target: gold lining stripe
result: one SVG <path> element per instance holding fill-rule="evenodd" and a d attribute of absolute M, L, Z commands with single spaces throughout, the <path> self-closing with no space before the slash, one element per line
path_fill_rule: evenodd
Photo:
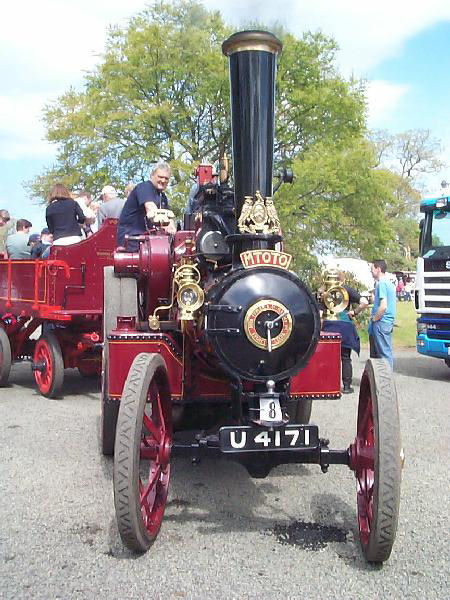
<path fill-rule="evenodd" d="M 226 53 L 229 56 L 233 54 L 238 52 L 249 51 L 263 51 L 268 52 L 272 54 L 277 54 L 280 52 L 280 48 L 274 44 L 273 46 L 267 43 L 260 42 L 259 44 L 254 42 L 245 44 L 241 42 L 236 42 L 236 44 L 231 45 L 227 48 Z"/>

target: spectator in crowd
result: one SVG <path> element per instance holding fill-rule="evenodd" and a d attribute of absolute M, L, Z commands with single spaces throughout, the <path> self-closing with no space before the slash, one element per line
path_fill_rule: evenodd
<path fill-rule="evenodd" d="M 53 241 L 53 237 L 48 228 L 43 228 L 41 232 L 40 239 L 38 243 L 32 247 L 31 252 L 31 258 L 44 258 L 44 252 L 49 249 Z"/>
<path fill-rule="evenodd" d="M 413 285 L 411 280 L 407 280 L 407 281 L 404 288 L 404 300 L 406 301 L 410 301 L 412 300 L 413 290 Z"/>
<path fill-rule="evenodd" d="M 84 190 L 81 190 L 75 198 L 76 201 L 80 206 L 82 210 L 85 217 L 85 221 L 82 225 L 82 230 L 86 237 L 88 237 L 93 234 L 92 226 L 96 221 L 96 214 L 92 207 L 92 198 L 91 194 Z"/>
<path fill-rule="evenodd" d="M 126 200 L 125 198 L 120 198 L 115 188 L 110 185 L 106 185 L 101 192 L 103 202 L 99 207 L 97 215 L 97 222 L 99 230 L 102 225 L 104 220 L 108 218 L 119 218 Z"/>
<path fill-rule="evenodd" d="M 404 290 L 404 282 L 402 278 L 400 277 L 397 282 L 396 289 L 397 298 L 400 302 L 401 301 L 403 300 Z"/>
<path fill-rule="evenodd" d="M 40 234 L 36 233 L 32 233 L 29 237 L 28 242 L 31 258 L 35 258 L 33 256 L 33 251 L 36 246 L 40 241 Z"/>
<path fill-rule="evenodd" d="M 85 223 L 85 217 L 79 203 L 72 199 L 69 191 L 63 184 L 57 183 L 51 189 L 48 198 L 48 205 L 46 211 L 46 219 L 49 231 L 53 236 L 53 245 L 69 245 L 81 241 L 82 237 L 81 224 Z"/>
<path fill-rule="evenodd" d="M 32 223 L 26 219 L 19 219 L 16 224 L 16 232 L 8 236 L 6 240 L 6 246 L 8 257 L 12 259 L 25 259 L 31 257 L 30 248 L 28 245 L 29 236 Z"/>
<path fill-rule="evenodd" d="M 1 209 L 0 212 L 0 254 L 7 255 L 6 242 L 7 236 L 11 234 L 14 228 L 15 222 L 11 220 L 9 212 L 5 209 Z"/>
<path fill-rule="evenodd" d="M 147 230 L 147 221 L 153 226 L 155 222 L 154 219 L 158 217 L 158 209 L 168 209 L 168 200 L 165 193 L 170 177 L 170 168 L 168 164 L 164 162 L 158 162 L 153 168 L 151 172 L 149 181 L 145 181 L 137 185 L 130 193 L 125 203 L 119 219 L 118 232 L 118 245 L 123 247 L 125 240 L 125 235 L 137 236 L 144 234 Z M 170 234 L 174 234 L 176 230 L 172 219 L 166 228 L 166 232 Z M 138 243 L 132 242 L 128 244 L 128 248 L 134 251 L 138 249 Z"/>
<path fill-rule="evenodd" d="M 395 287 L 386 277 L 386 262 L 383 260 L 375 260 L 372 264 L 371 269 L 372 275 L 376 282 L 374 301 L 369 324 L 369 332 L 370 354 L 371 358 L 385 358 L 393 370 L 392 339 L 393 328 L 396 312 L 396 292 Z"/>
<path fill-rule="evenodd" d="M 353 337 L 346 336 L 342 338 L 341 351 L 342 378 L 343 386 L 342 392 L 345 394 L 351 393 L 355 390 L 351 387 L 353 374 L 351 356 L 352 346 L 346 342 L 346 338 L 352 339 L 359 338 L 358 334 L 352 320 L 355 316 L 368 307 L 368 300 L 363 296 L 354 288 L 345 283 L 345 273 L 341 270 L 338 274 L 339 282 L 349 295 L 349 304 L 346 310 L 342 311 L 338 316 L 339 320 L 348 322 L 353 327 Z"/>

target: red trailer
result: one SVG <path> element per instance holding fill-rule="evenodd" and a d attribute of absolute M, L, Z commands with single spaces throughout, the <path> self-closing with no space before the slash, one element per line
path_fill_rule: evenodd
<path fill-rule="evenodd" d="M 40 394 L 53 398 L 60 396 L 63 390 L 64 368 L 77 368 L 83 376 L 99 376 L 101 371 L 101 355 L 103 344 L 103 268 L 112 263 L 116 239 L 117 220 L 109 219 L 98 232 L 89 238 L 69 246 L 52 246 L 49 259 L 0 259 L 0 356 L 0 385 L 5 386 L 8 382 L 12 362 L 30 360 Z M 41 326 L 42 332 L 39 337 L 33 336 Z"/>

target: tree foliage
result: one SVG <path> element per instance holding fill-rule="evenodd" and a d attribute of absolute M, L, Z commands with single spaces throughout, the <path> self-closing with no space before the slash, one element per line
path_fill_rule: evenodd
<path fill-rule="evenodd" d="M 197 0 L 180 0 L 172 2 L 157 1 L 133 18 L 126 28 L 115 27 L 110 30 L 105 52 L 95 70 L 87 74 L 83 91 L 71 89 L 43 110 L 48 140 L 57 145 L 57 162 L 29 184 L 30 195 L 44 198 L 49 187 L 58 179 L 73 189 L 87 189 L 96 194 L 106 183 L 122 188 L 129 180 L 140 181 L 148 176 L 149 165 L 161 158 L 171 163 L 174 178 L 170 191 L 173 208 L 181 210 L 191 183 L 190 176 L 196 164 L 202 161 L 214 162 L 224 153 L 231 154 L 228 65 L 220 46 L 231 32 L 217 12 L 208 12 Z M 300 40 L 280 30 L 283 48 L 278 64 L 276 110 L 275 159 L 277 166 L 292 166 L 296 175 L 294 185 L 281 188 L 277 201 L 288 248 L 297 258 L 297 266 L 306 274 L 317 266 L 316 255 L 326 251 L 337 251 L 370 258 L 391 248 L 401 227 L 391 225 L 411 212 L 411 196 L 404 174 L 396 175 L 382 166 L 379 159 L 394 148 L 393 140 L 386 140 L 383 151 L 377 140 L 370 142 L 365 139 L 365 91 L 362 82 L 343 79 L 335 67 L 336 43 L 321 33 L 305 33 Z M 403 165 L 405 172 L 414 173 L 424 159 L 418 162 L 411 151 Z"/>

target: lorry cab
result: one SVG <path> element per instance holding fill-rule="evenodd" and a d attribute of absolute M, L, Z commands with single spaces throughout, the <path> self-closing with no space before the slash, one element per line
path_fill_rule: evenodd
<path fill-rule="evenodd" d="M 417 263 L 417 271 L 415 301 L 416 310 L 418 314 L 416 346 L 419 353 L 445 360 L 446 364 L 450 367 L 450 194 L 446 192 L 436 197 L 423 199 L 419 209 L 424 216 L 420 223 L 419 256 Z"/>

